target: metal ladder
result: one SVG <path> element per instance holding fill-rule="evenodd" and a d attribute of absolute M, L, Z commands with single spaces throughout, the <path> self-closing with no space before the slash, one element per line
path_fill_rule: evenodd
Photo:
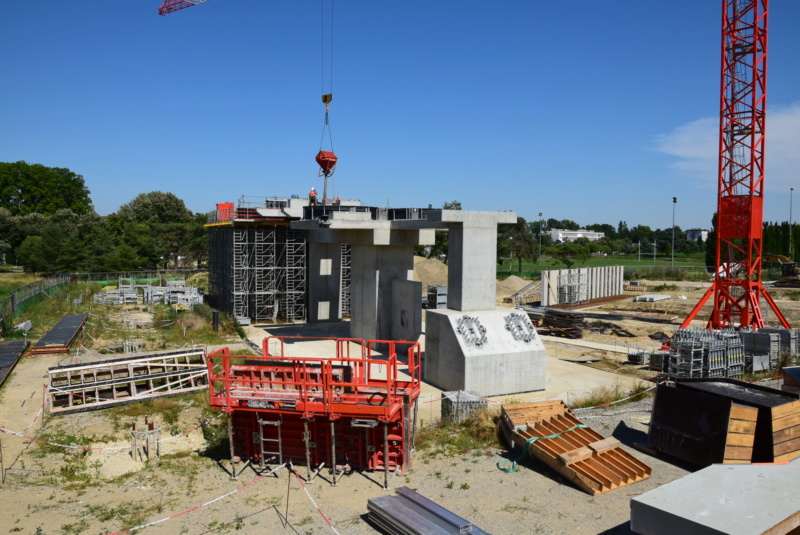
<path fill-rule="evenodd" d="M 270 421 L 259 419 L 258 420 L 259 425 L 258 441 L 260 452 L 260 465 L 262 469 L 266 467 L 267 459 L 272 459 L 277 458 L 277 464 L 280 465 L 284 464 L 282 449 L 282 418 L 275 421 Z M 274 426 L 277 430 L 277 438 L 266 438 L 264 431 L 265 426 Z M 268 448 L 269 443 L 273 443 L 277 445 L 277 450 L 273 450 Z"/>

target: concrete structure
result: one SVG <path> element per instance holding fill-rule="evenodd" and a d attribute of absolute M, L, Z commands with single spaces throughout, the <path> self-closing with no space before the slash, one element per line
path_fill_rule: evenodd
<path fill-rule="evenodd" d="M 631 499 L 631 530 L 642 535 L 705 534 L 749 535 L 754 534 L 780 534 L 793 533 L 800 525 L 800 514 L 797 497 L 800 492 L 800 463 L 791 463 L 787 465 L 726 465 L 716 464 Z"/>
<path fill-rule="evenodd" d="M 541 281 L 541 306 L 550 306 L 564 304 L 574 304 L 588 301 L 588 300 L 624 294 L 624 270 L 623 266 L 604 266 L 600 267 L 553 270 L 543 271 Z"/>
<path fill-rule="evenodd" d="M 426 352 L 424 374 L 425 380 L 445 390 L 469 390 L 484 396 L 500 395 L 541 390 L 545 388 L 545 349 L 527 315 L 505 308 L 496 308 L 496 224 L 516 222 L 516 214 L 512 212 L 439 211 L 428 215 L 430 219 L 439 219 L 449 230 L 448 269 L 448 308 L 426 311 Z"/>
<path fill-rule="evenodd" d="M 422 219 L 419 209 L 401 209 L 385 212 L 381 209 L 341 210 L 326 211 L 323 217 L 315 217 L 293 222 L 290 228 L 304 231 L 309 249 L 309 276 L 308 287 L 309 322 L 332 322 L 341 320 L 340 302 L 340 279 L 334 266 L 340 265 L 341 245 L 348 244 L 351 250 L 351 282 L 350 291 L 351 309 L 350 336 L 367 340 L 388 340 L 401 333 L 404 339 L 415 341 L 421 333 L 421 286 L 417 286 L 409 297 L 408 285 L 393 291 L 394 281 L 413 281 L 413 250 L 416 245 L 432 245 L 435 240 L 435 230 L 442 227 L 438 222 Z M 397 318 L 402 324 L 395 330 L 392 318 Z M 396 216 L 417 216 L 412 219 L 390 219 Z"/>
<path fill-rule="evenodd" d="M 604 233 L 582 229 L 576 230 L 554 229 L 550 229 L 550 235 L 553 241 L 557 243 L 562 243 L 570 241 L 574 241 L 579 238 L 585 238 L 591 241 L 596 241 L 604 237 Z"/>

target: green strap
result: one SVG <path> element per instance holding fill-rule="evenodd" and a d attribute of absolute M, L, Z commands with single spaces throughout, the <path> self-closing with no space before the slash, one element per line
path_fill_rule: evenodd
<path fill-rule="evenodd" d="M 521 453 L 516 459 L 512 460 L 512 464 L 511 468 L 507 468 L 503 465 L 509 461 L 507 460 L 497 462 L 497 468 L 506 473 L 512 473 L 518 471 L 518 462 L 522 460 L 527 452 L 529 452 L 529 448 L 532 443 L 538 440 L 552 439 L 577 428 L 587 428 L 588 426 L 584 424 L 576 424 L 567 430 L 547 436 L 541 437 L 531 437 L 526 440 Z M 519 427 L 517 431 L 525 428 L 523 427 Z"/>

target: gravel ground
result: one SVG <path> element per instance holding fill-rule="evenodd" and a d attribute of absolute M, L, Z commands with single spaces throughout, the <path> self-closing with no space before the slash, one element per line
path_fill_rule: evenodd
<path fill-rule="evenodd" d="M 382 490 L 383 473 L 354 473 L 343 477 L 334 488 L 325 472 L 305 488 L 333 526 L 327 525 L 296 479 L 284 468 L 275 475 L 259 478 L 249 467 L 233 482 L 213 460 L 189 452 L 199 446 L 197 432 L 171 442 L 168 457 L 145 464 L 132 462 L 127 451 L 89 453 L 85 458 L 92 481 L 87 485 L 65 485 L 63 467 L 74 463 L 77 453 L 55 453 L 41 458 L 24 455 L 9 473 L 8 481 L 0 489 L 4 505 L 0 510 L 0 524 L 10 532 L 52 534 L 86 533 L 91 535 L 117 532 L 147 522 L 168 519 L 139 532 L 198 535 L 217 533 L 299 533 L 304 535 L 334 533 L 359 535 L 379 533 L 366 521 L 367 499 L 393 492 L 396 487 L 406 485 L 495 535 L 529 533 L 560 534 L 629 533 L 630 498 L 688 474 L 687 467 L 643 454 L 629 447 L 635 442 L 645 441 L 652 398 L 610 409 L 577 411 L 576 415 L 601 434 L 618 438 L 626 449 L 654 469 L 650 479 L 594 497 L 573 486 L 536 459 L 525 458 L 515 473 L 502 472 L 497 466 L 498 461 L 516 458 L 520 450 L 495 449 L 451 456 L 419 450 L 414 453 L 412 469 L 390 480 L 390 490 Z M 47 422 L 46 429 L 73 429 L 91 422 L 68 416 Z M 287 487 L 289 525 L 283 527 L 280 517 L 287 509 Z M 217 501 L 208 503 L 239 488 L 237 492 Z M 178 515 L 203 504 L 208 504 L 185 515 Z M 298 472 L 305 476 L 305 468 L 298 467 Z"/>

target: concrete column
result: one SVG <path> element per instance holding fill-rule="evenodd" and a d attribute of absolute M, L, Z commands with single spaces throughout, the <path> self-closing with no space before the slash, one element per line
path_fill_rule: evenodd
<path fill-rule="evenodd" d="M 392 330 L 391 322 L 392 314 L 392 280 L 413 280 L 413 245 L 351 245 L 352 258 L 351 313 L 350 333 L 352 337 L 368 340 L 387 340 L 391 338 Z"/>
<path fill-rule="evenodd" d="M 309 305 L 308 318 L 309 323 L 315 323 L 341 320 L 341 245 L 337 243 L 308 243 L 308 256 L 309 260 L 307 281 Z"/>
<path fill-rule="evenodd" d="M 469 220 L 461 224 L 450 225 L 448 251 L 448 308 L 452 310 L 465 311 L 490 310 L 496 307 L 496 254 L 497 224 L 493 222 L 491 226 L 484 225 L 469 226 Z"/>

